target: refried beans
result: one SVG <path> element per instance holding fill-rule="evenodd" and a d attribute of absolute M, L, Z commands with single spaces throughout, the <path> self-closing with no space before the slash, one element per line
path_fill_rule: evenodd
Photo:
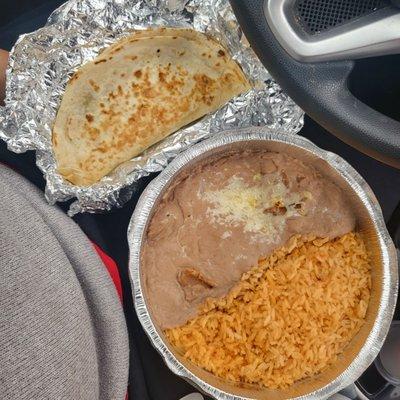
<path fill-rule="evenodd" d="M 332 239 L 352 231 L 355 226 L 355 218 L 342 191 L 313 167 L 283 153 L 253 152 L 242 151 L 202 162 L 175 180 L 162 199 L 150 221 L 142 251 L 141 268 L 147 302 L 153 318 L 162 330 L 182 325 L 197 314 L 198 307 L 208 298 L 225 296 L 240 279 L 243 273 L 255 266 L 260 259 L 268 257 L 273 251 L 282 246 L 294 235 L 300 234 Z"/>

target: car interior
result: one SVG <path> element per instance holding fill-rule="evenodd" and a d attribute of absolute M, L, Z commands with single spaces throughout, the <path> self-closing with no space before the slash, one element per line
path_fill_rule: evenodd
<path fill-rule="evenodd" d="M 387 230 L 399 255 L 400 245 L 400 0 L 229 0 L 230 6 L 244 36 L 271 77 L 304 112 L 304 125 L 295 136 L 308 139 L 326 155 L 333 153 L 345 160 L 365 181 L 375 196 L 372 202 L 382 209 L 382 229 Z M 121 207 L 109 207 L 106 211 L 76 213 L 71 218 L 94 244 L 104 251 L 103 261 L 108 257 L 117 266 L 123 298 L 123 310 L 129 338 L 129 377 L 126 398 L 135 400 L 246 399 L 246 392 L 239 392 L 236 397 L 223 385 L 216 391 L 206 389 L 187 375 L 177 373 L 154 342 L 154 337 L 149 331 L 159 329 L 144 324 L 137 303 L 138 293 L 132 284 L 132 243 L 130 238 L 135 227 L 128 228 L 132 215 L 140 209 L 144 216 L 146 211 L 143 198 L 156 189 L 155 179 L 163 179 L 165 172 L 156 171 L 141 178 L 122 193 L 125 199 Z M 400 399 L 400 301 L 396 302 L 393 314 L 388 311 L 388 329 L 379 348 L 371 347 L 371 354 L 376 350 L 376 356 L 351 383 L 328 395 L 332 398 L 373 399 L 385 400 Z M 50 15 L 60 6 L 65 6 L 65 0 L 2 0 L 0 16 L 0 48 L 11 53 L 20 35 L 35 31 L 45 25 Z M 46 191 L 46 179 L 36 164 L 35 151 L 15 152 L 0 134 L 0 162 L 28 180 L 42 192 Z M 139 7 L 141 0 L 109 0 L 125 7 Z M 66 216 L 73 201 L 69 199 L 51 207 L 58 207 Z M 164 3 L 185 4 L 197 1 L 144 0 L 153 5 Z M 299 398 L 324 399 L 323 393 L 309 394 L 305 392 Z M 68 0 L 70 4 L 96 0 Z M 262 399 L 289 398 L 262 395 Z M 204 278 L 203 286 L 214 287 Z M 12 90 L 11 85 L 7 90 L 6 101 Z M 1 233 L 0 245 L 7 235 Z M 6 82 L 12 77 L 10 68 Z M 213 0 L 217 8 L 220 0 Z M 0 379 L 0 386 L 8 384 Z M 0 232 L 8 230 L 0 226 Z"/>

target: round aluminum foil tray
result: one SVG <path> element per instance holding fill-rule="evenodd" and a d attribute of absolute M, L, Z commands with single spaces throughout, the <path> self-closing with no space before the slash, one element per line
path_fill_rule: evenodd
<path fill-rule="evenodd" d="M 129 269 L 133 288 L 136 312 L 146 333 L 171 370 L 204 392 L 218 399 L 230 400 L 251 399 L 325 399 L 355 381 L 374 360 L 383 344 L 392 320 L 397 297 L 398 283 L 397 255 L 392 241 L 387 231 L 379 205 L 372 191 L 360 175 L 345 161 L 335 154 L 322 150 L 308 140 L 300 136 L 293 136 L 263 128 L 253 128 L 244 130 L 225 132 L 190 148 L 179 156 L 155 179 L 151 182 L 141 196 L 131 220 L 128 232 L 130 251 Z M 337 184 L 346 193 L 357 218 L 357 229 L 363 236 L 370 254 L 373 265 L 372 274 L 372 293 L 365 324 L 335 364 L 318 376 L 301 381 L 284 390 L 271 390 L 253 386 L 237 386 L 217 378 L 186 360 L 169 345 L 162 331 L 154 324 L 146 300 L 145 288 L 141 279 L 140 265 L 142 244 L 145 238 L 148 224 L 163 195 L 176 176 L 196 163 L 243 148 L 278 152 L 282 151 L 311 165 Z"/>

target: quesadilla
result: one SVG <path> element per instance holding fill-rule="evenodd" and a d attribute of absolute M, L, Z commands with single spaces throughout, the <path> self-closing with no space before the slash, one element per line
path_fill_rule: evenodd
<path fill-rule="evenodd" d="M 67 85 L 54 125 L 52 139 L 58 171 L 67 181 L 79 186 L 88 186 L 98 181 L 124 162 L 140 154 L 146 149 L 181 128 L 207 114 L 215 111 L 234 97 L 249 90 L 250 85 L 241 69 L 221 44 L 204 34 L 189 29 L 169 28 L 160 28 L 136 32 L 105 49 L 92 61 L 84 65 L 74 73 Z"/>

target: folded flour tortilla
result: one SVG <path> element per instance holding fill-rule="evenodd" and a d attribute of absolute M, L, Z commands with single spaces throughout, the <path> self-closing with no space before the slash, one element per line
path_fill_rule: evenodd
<path fill-rule="evenodd" d="M 138 155 L 146 149 L 182 127 L 219 108 L 232 98 L 250 89 L 249 83 L 238 65 L 221 45 L 204 34 L 189 29 L 161 28 L 136 32 L 105 49 L 97 58 L 81 67 L 71 78 L 67 86 L 54 124 L 52 140 L 59 173 L 70 182 L 79 186 L 88 186 L 98 181 L 122 163 Z"/>

